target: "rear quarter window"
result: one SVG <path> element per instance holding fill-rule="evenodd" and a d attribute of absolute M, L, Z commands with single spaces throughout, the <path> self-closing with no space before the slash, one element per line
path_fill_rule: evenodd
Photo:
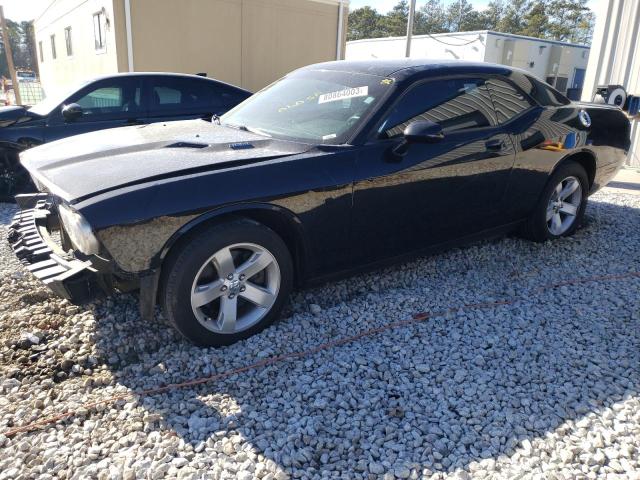
<path fill-rule="evenodd" d="M 497 117 L 499 123 L 502 124 L 507 122 L 534 106 L 534 103 L 528 98 L 517 88 L 507 81 L 495 78 L 488 79 L 486 84 L 491 94 Z"/>
<path fill-rule="evenodd" d="M 548 85 L 532 77 L 526 77 L 531 83 L 531 89 L 528 93 L 539 103 L 544 106 L 559 106 L 571 104 L 571 101 L 559 92 L 552 88 Z"/>
<path fill-rule="evenodd" d="M 174 111 L 184 113 L 204 112 L 219 107 L 228 107 L 233 106 L 245 99 L 249 95 L 242 95 L 242 92 L 218 83 L 204 80 L 187 78 L 159 77 L 154 79 L 151 88 L 151 108 L 152 112 Z"/>

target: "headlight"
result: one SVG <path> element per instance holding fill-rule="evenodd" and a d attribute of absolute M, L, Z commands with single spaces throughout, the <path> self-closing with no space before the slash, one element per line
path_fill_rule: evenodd
<path fill-rule="evenodd" d="M 58 207 L 59 215 L 65 231 L 71 242 L 75 247 L 83 253 L 89 255 L 94 254 L 98 254 L 100 248 L 98 240 L 94 235 L 91 227 L 84 217 L 67 206 L 60 204 Z"/>

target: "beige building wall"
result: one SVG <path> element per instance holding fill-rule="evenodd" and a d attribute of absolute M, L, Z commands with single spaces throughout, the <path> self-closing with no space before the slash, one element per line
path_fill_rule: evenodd
<path fill-rule="evenodd" d="M 67 89 L 79 81 L 103 74 L 118 72 L 118 65 L 116 39 L 116 25 L 112 0 L 88 0 L 81 2 L 74 0 L 56 0 L 34 22 L 37 52 L 41 82 L 47 96 L 53 95 L 58 91 Z M 95 50 L 93 14 L 104 10 L 104 18 L 105 48 L 99 51 Z M 71 26 L 72 55 L 67 54 L 65 39 L 65 28 Z M 56 59 L 52 58 L 51 35 L 55 35 Z M 42 45 L 42 59 L 40 55 L 40 45 Z"/>
<path fill-rule="evenodd" d="M 194 74 L 200 72 L 205 72 L 211 77 L 238 85 L 241 79 L 242 0 L 183 0 L 178 3 L 174 0 L 131 0 L 132 37 L 133 51 L 133 66 L 135 71 L 170 71 Z"/>
<path fill-rule="evenodd" d="M 117 54 L 117 72 L 129 72 L 128 61 L 128 54 L 126 26 L 126 21 L 125 4 L 124 0 L 112 0 L 113 4 L 114 22 L 115 27 L 114 32 L 115 42 Z"/>
<path fill-rule="evenodd" d="M 133 71 L 161 71 L 191 73 L 206 72 L 208 76 L 256 91 L 292 70 L 309 64 L 336 59 L 338 47 L 339 0 L 129 0 L 130 7 Z M 48 96 L 81 80 L 104 74 L 130 71 L 126 20 L 126 0 L 56 0 L 35 21 L 36 42 L 43 42 L 44 61 L 39 61 L 42 83 Z M 103 51 L 96 51 L 94 44 L 93 14 L 104 9 L 106 44 Z M 348 1 L 343 1 L 342 58 L 345 52 L 348 10 Z M 73 55 L 66 54 L 64 29 L 70 25 L 72 30 Z M 50 34 L 55 34 L 57 55 L 55 60 L 51 58 Z"/>
<path fill-rule="evenodd" d="M 241 86 L 253 91 L 260 89 L 292 70 L 310 64 L 336 59 L 337 45 L 337 33 L 339 10 L 338 5 L 311 1 L 303 2 L 299 0 L 242 0 L 243 12 L 242 35 L 242 75 Z"/>
<path fill-rule="evenodd" d="M 206 72 L 209 76 L 238 85 L 253 91 L 263 87 L 292 70 L 302 66 L 336 58 L 339 10 L 337 2 L 323 2 L 304 0 L 184 0 L 177 9 L 175 0 L 131 0 L 131 5 L 134 70 L 139 71 L 174 71 L 186 73 Z"/>

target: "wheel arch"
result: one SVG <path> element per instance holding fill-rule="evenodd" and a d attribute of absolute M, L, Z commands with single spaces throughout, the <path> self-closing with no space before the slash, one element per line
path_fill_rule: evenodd
<path fill-rule="evenodd" d="M 565 164 L 570 161 L 573 161 L 581 165 L 586 171 L 590 189 L 593 187 L 597 168 L 597 162 L 595 154 L 589 150 L 583 149 L 572 153 L 564 157 L 558 162 L 550 173 L 548 178 L 551 178 L 561 165 Z"/>
<path fill-rule="evenodd" d="M 43 140 L 36 137 L 30 136 L 23 136 L 25 137 L 20 137 L 15 140 L 10 140 L 8 139 L 0 141 L 0 148 L 5 149 L 9 149 L 19 153 L 26 149 L 43 144 Z"/>
<path fill-rule="evenodd" d="M 276 205 L 265 203 L 251 203 L 249 204 L 239 204 L 207 212 L 191 220 L 172 235 L 159 253 L 152 261 L 152 267 L 161 270 L 166 258 L 184 242 L 201 231 L 211 226 L 240 218 L 252 220 L 271 229 L 282 239 L 289 250 L 294 264 L 294 282 L 299 285 L 305 277 L 307 264 L 307 256 L 302 223 L 294 213 L 287 209 Z"/>
<path fill-rule="evenodd" d="M 18 143 L 10 141 L 0 141 L 0 149 L 3 149 L 15 151 L 20 152 L 23 147 Z"/>

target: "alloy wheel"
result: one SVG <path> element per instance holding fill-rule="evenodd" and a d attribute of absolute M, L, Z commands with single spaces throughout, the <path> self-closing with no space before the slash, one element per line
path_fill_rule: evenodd
<path fill-rule="evenodd" d="M 250 243 L 238 243 L 220 249 L 205 262 L 196 274 L 191 291 L 191 305 L 195 316 L 204 327 L 213 332 L 223 334 L 234 334 L 248 329 L 255 325 L 268 313 L 278 297 L 281 281 L 280 268 L 273 254 L 263 247 Z"/>
<path fill-rule="evenodd" d="M 559 236 L 563 234 L 569 230 L 575 222 L 582 202 L 582 188 L 579 180 L 573 176 L 569 176 L 561 181 L 553 191 L 550 197 L 547 208 L 546 213 L 547 228 L 552 235 Z"/>

